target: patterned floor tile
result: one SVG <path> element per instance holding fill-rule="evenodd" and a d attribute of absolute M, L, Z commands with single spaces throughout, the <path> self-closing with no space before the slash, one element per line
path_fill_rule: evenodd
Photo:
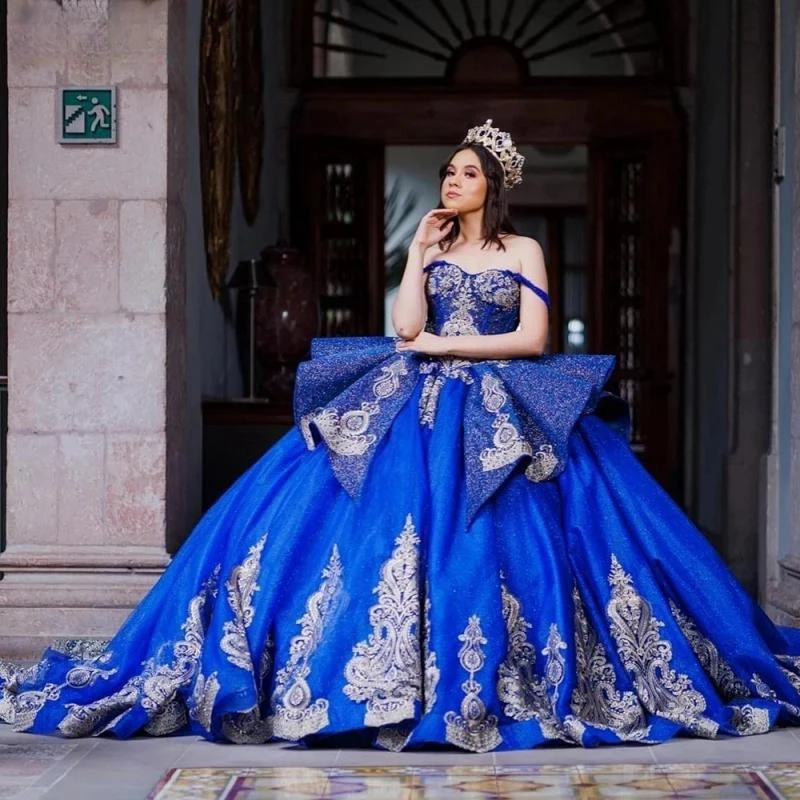
<path fill-rule="evenodd" d="M 795 798 L 800 798 L 800 765 L 796 763 L 777 763 L 770 766 L 767 773 L 770 781 L 773 786 L 778 793 L 778 796 Z"/>
<path fill-rule="evenodd" d="M 149 800 L 543 800 L 630 798 L 634 800 L 692 800 L 696 798 L 727 800 L 800 800 L 800 763 L 783 763 L 765 766 L 735 765 L 630 765 L 558 767 L 554 766 L 452 767 L 263 768 L 241 769 L 176 769 L 169 772 L 150 796 Z"/>

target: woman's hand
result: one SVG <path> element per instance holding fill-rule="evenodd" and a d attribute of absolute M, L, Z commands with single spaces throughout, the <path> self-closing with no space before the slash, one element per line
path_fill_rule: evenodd
<path fill-rule="evenodd" d="M 396 348 L 398 352 L 417 352 L 429 355 L 439 356 L 443 356 L 447 354 L 447 338 L 430 333 L 426 331 L 421 331 L 414 339 L 398 342 Z"/>
<path fill-rule="evenodd" d="M 434 209 L 426 214 L 420 222 L 413 239 L 413 246 L 426 249 L 440 242 L 449 232 L 457 214 L 456 209 Z"/>

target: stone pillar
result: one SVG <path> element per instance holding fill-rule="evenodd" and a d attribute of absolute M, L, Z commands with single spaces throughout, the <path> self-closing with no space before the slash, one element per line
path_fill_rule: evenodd
<path fill-rule="evenodd" d="M 184 482 L 185 350 L 182 173 L 183 108 L 185 96 L 183 0 L 18 0 L 8 0 L 9 159 L 9 393 L 7 547 L 0 557 L 0 655 L 29 657 L 56 638 L 106 637 L 112 634 L 168 562 L 167 546 L 185 524 Z M 55 139 L 56 88 L 65 85 L 105 85 L 118 85 L 119 131 L 118 146 L 60 146 Z"/>
<path fill-rule="evenodd" d="M 795 0 L 793 8 L 785 10 L 787 30 L 794 30 L 794 72 L 791 96 L 786 102 L 792 106 L 784 115 L 788 135 L 792 136 L 791 146 L 787 149 L 793 160 L 787 164 L 787 173 L 793 184 L 793 193 L 791 213 L 791 232 L 787 231 L 791 249 L 790 257 L 790 277 L 783 289 L 790 288 L 791 302 L 787 304 L 785 296 L 778 298 L 790 322 L 778 330 L 778 359 L 781 369 L 789 372 L 788 391 L 779 395 L 779 409 L 786 407 L 786 416 L 781 418 L 780 435 L 789 439 L 780 443 L 781 453 L 789 451 L 781 461 L 781 473 L 788 472 L 788 476 L 781 475 L 781 504 L 779 516 L 780 526 L 776 536 L 778 576 L 775 585 L 770 586 L 769 611 L 780 622 L 800 626 L 800 389 L 800 149 L 793 137 L 800 128 L 800 29 L 796 22 L 800 17 L 800 0 Z M 788 88 L 788 74 L 783 78 Z"/>
<path fill-rule="evenodd" d="M 753 596 L 758 590 L 760 548 L 759 533 L 763 535 L 765 466 L 770 449 L 772 405 L 772 248 L 773 234 L 772 203 L 772 164 L 774 21 L 773 7 L 758 0 L 734 0 L 734 11 L 731 256 L 729 354 L 729 444 L 726 462 L 725 540 L 722 552 L 735 574 Z"/>

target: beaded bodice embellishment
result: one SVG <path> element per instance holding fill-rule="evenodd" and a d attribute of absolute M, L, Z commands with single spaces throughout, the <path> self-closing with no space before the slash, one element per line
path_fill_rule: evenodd
<path fill-rule="evenodd" d="M 428 276 L 426 288 L 429 305 L 429 311 L 426 330 L 444 336 L 506 333 L 515 330 L 519 323 L 520 285 L 528 285 L 547 303 L 547 293 L 532 284 L 519 273 L 509 269 L 492 268 L 478 272 L 470 272 L 453 263 L 443 260 L 436 260 L 424 268 Z"/>

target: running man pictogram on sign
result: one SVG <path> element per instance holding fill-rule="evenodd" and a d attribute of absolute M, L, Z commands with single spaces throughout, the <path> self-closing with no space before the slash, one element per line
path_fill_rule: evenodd
<path fill-rule="evenodd" d="M 59 143 L 110 144 L 116 143 L 117 114 L 115 86 L 100 88 L 63 88 L 59 90 L 59 107 L 60 115 L 58 137 Z"/>

